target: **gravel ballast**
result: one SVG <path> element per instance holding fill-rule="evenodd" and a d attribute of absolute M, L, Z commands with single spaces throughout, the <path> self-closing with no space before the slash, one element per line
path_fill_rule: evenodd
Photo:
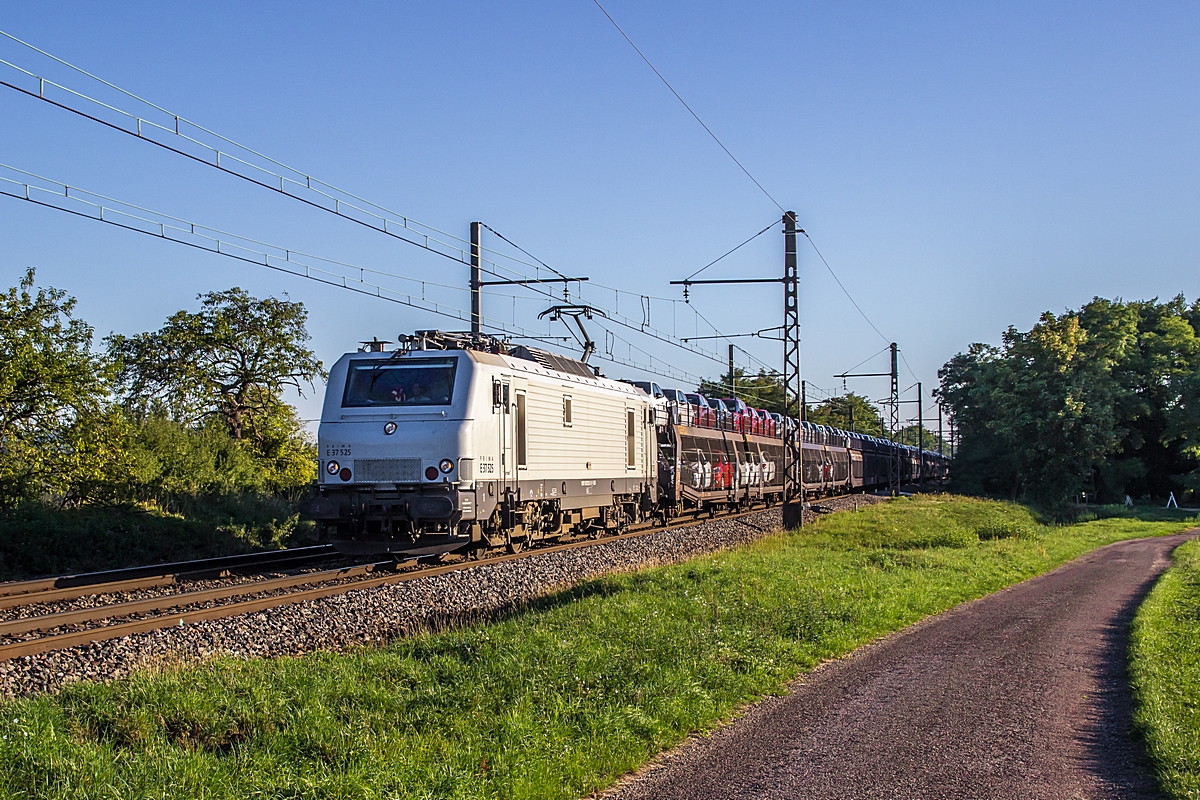
<path fill-rule="evenodd" d="M 244 615 L 159 630 L 0 662 L 0 696 L 15 697 L 47 692 L 81 680 L 113 680 L 139 668 L 194 662 L 221 655 L 248 658 L 296 655 L 317 650 L 340 650 L 356 646 L 381 644 L 414 631 L 448 625 L 511 609 L 586 580 L 609 574 L 673 563 L 747 543 L 780 529 L 780 511 L 776 508 L 733 519 L 712 519 L 688 527 L 654 531 L 643 536 L 498 563 L 486 562 L 458 571 L 301 602 Z M 886 498 L 859 495 L 822 501 L 818 511 L 848 510 Z M 806 510 L 806 523 L 817 515 Z"/>

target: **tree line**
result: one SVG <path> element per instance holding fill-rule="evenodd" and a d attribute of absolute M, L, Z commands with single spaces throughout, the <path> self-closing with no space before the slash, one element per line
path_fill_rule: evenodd
<path fill-rule="evenodd" d="M 806 404 L 804 419 L 817 425 L 826 425 L 879 438 L 885 438 L 916 447 L 920 442 L 928 451 L 939 451 L 939 445 L 947 456 L 950 452 L 948 443 L 939 438 L 936 431 L 926 427 L 922 429 L 916 424 L 907 424 L 890 435 L 877 406 L 867 398 L 854 392 L 850 392 L 843 395 L 830 397 L 818 403 Z M 756 374 L 750 374 L 739 368 L 735 368 L 735 384 L 731 387 L 727 377 L 723 380 L 702 380 L 696 390 L 705 397 L 714 398 L 736 396 L 751 406 L 787 416 L 797 417 L 796 403 L 787 403 L 782 378 L 778 373 L 762 369 Z"/>
<path fill-rule="evenodd" d="M 1008 327 L 999 345 L 973 344 L 941 368 L 939 395 L 955 421 L 960 442 L 952 468 L 952 481 L 959 491 L 1052 503 L 1070 500 L 1085 492 L 1104 502 L 1121 502 L 1125 497 L 1161 499 L 1200 489 L 1200 301 L 1188 304 L 1182 294 L 1166 302 L 1094 299 L 1077 310 L 1044 314 L 1028 332 Z"/>
<path fill-rule="evenodd" d="M 301 392 L 326 374 L 309 346 L 304 304 L 275 298 L 257 299 L 239 288 L 199 295 L 200 311 L 173 313 L 160 329 L 131 336 L 109 335 L 95 348 L 93 327 L 75 316 L 76 300 L 60 289 L 37 286 L 33 269 L 0 296 L 0 511 L 31 502 L 64 506 L 92 503 L 169 502 L 181 496 L 300 492 L 315 478 L 315 448 L 284 393 L 289 387 Z"/>

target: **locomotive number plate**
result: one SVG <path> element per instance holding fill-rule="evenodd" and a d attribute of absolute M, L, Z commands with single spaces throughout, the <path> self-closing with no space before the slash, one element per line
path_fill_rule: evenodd
<path fill-rule="evenodd" d="M 346 444 L 330 444 L 325 446 L 325 457 L 348 457 L 352 456 L 352 449 L 350 445 Z"/>

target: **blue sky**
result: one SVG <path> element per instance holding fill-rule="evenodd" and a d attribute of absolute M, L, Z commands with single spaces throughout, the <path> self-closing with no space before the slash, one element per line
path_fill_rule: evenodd
<path fill-rule="evenodd" d="M 916 378 L 933 387 L 938 366 L 973 341 L 996 341 L 1007 324 L 1027 329 L 1042 311 L 1075 307 L 1096 295 L 1129 299 L 1200 294 L 1200 5 L 1193 3 L 824 4 L 607 1 L 605 6 L 696 111 L 779 202 L 792 210 L 883 337 L 864 323 L 810 248 L 800 249 L 805 378 L 828 391 L 841 387 L 832 377 L 897 340 Z M 305 172 L 460 237 L 479 218 L 553 267 L 634 293 L 681 299 L 668 281 L 684 277 L 779 217 L 779 212 L 702 130 L 589 0 L 553 3 L 8 3 L 0 28 L 137 94 Z M 258 295 L 285 293 L 309 306 L 315 350 L 328 364 L 362 340 L 455 323 L 0 196 L 0 283 L 10 286 L 31 265 L 41 281 L 70 291 L 99 336 L 151 329 L 203 292 L 239 285 Z M 205 225 L 362 266 L 438 283 L 466 285 L 466 268 L 0 87 L 0 162 Z M 653 325 L 681 336 L 696 331 L 694 309 L 727 334 L 779 324 L 782 301 L 773 287 L 695 289 L 693 307 L 651 300 Z M 783 237 L 771 231 L 708 271 L 713 277 L 778 275 Z M 681 373 L 716 375 L 718 363 L 618 328 L 615 332 Z M 102 90 L 28 50 L 0 42 L 0 58 L 69 85 Z M 545 300 L 488 296 L 484 311 L 534 329 Z M 780 365 L 777 343 L 740 339 L 743 366 Z M 613 293 L 587 286 L 583 298 L 612 309 Z M 465 293 L 427 288 L 430 295 L 465 308 Z M 850 387 L 880 398 L 885 384 L 864 381 Z M 635 370 L 606 364 L 608 375 L 635 377 Z M 317 414 L 309 399 L 299 404 L 306 418 Z"/>

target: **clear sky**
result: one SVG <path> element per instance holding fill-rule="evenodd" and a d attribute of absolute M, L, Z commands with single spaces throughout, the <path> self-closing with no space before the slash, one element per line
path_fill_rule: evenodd
<path fill-rule="evenodd" d="M 897 340 L 915 377 L 902 369 L 902 388 L 920 378 L 929 390 L 942 363 L 973 341 L 997 341 L 1006 325 L 1028 328 L 1042 311 L 1075 307 L 1096 295 L 1130 299 L 1200 294 L 1200 9 L 1198 3 L 734 3 L 605 1 L 610 13 L 727 146 L 781 204 L 792 209 L 882 336 L 864 322 L 808 246 L 800 250 L 805 379 L 827 391 L 841 388 L 833 377 Z M 328 182 L 460 237 L 477 218 L 561 271 L 655 298 L 682 298 L 670 280 L 683 278 L 779 217 L 779 211 L 714 143 L 589 0 L 534 3 L 275 3 L 206 1 L 187 3 L 7 3 L 0 28 L 196 122 Z M 70 291 L 99 336 L 152 329 L 179 308 L 197 308 L 196 294 L 240 285 L 258 296 L 286 294 L 308 305 L 315 348 L 327 365 L 362 340 L 432 327 L 461 328 L 454 322 L 0 196 L 0 285 L 10 286 L 32 265 L 42 282 Z M 465 268 L 0 86 L 0 162 L 181 218 L 299 250 L 430 282 L 466 286 Z M 769 287 L 696 288 L 692 306 L 652 299 L 651 324 L 680 336 L 696 332 L 694 309 L 726 333 L 753 331 L 781 322 L 781 289 Z M 713 277 L 779 275 L 783 239 L 774 229 L 706 272 Z M 716 376 L 720 364 L 621 328 L 616 333 L 681 373 Z M 0 58 L 82 90 L 103 90 L 23 47 L 0 41 Z M 484 312 L 546 332 L 535 316 L 549 301 L 524 297 L 486 296 Z M 739 365 L 781 365 L 779 343 L 740 339 Z M 639 318 L 638 299 L 587 286 L 582 298 Z M 426 287 L 429 296 L 466 309 L 466 293 Z M 881 398 L 885 381 L 862 381 L 849 388 Z M 613 349 L 644 363 L 646 356 L 617 341 Z M 634 370 L 609 364 L 610 376 L 639 377 Z M 306 418 L 318 412 L 310 399 L 299 404 Z"/>

